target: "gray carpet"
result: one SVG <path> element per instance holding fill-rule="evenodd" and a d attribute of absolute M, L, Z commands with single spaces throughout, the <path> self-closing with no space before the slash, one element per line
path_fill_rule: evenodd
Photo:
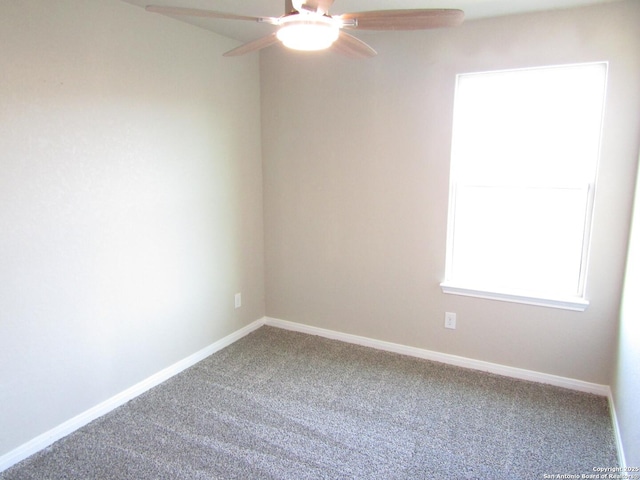
<path fill-rule="evenodd" d="M 264 327 L 22 462 L 0 474 L 1 479 L 376 479 L 543 479 L 545 475 L 593 473 L 593 467 L 618 466 L 606 398 L 473 371 L 269 327 Z"/>

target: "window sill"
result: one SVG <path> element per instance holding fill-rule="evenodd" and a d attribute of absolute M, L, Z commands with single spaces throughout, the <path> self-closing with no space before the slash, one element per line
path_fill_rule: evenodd
<path fill-rule="evenodd" d="M 440 284 L 443 293 L 474 297 L 479 298 L 546 307 L 584 312 L 589 305 L 587 300 L 581 297 L 546 297 L 531 295 L 484 290 L 480 288 L 471 288 L 464 286 L 444 282 Z"/>

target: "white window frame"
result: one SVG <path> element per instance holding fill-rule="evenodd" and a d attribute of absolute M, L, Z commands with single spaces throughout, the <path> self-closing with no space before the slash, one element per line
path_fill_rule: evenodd
<path fill-rule="evenodd" d="M 591 237 L 596 181 L 600 147 L 598 143 L 598 157 L 592 177 L 586 182 L 569 187 L 586 189 L 587 200 L 586 200 L 581 253 L 577 291 L 573 294 L 559 295 L 533 291 L 520 291 L 510 288 L 490 286 L 481 282 L 472 284 L 464 283 L 453 278 L 455 221 L 457 191 L 464 183 L 459 180 L 455 173 L 455 159 L 452 151 L 452 159 L 449 195 L 449 208 L 447 228 L 446 263 L 445 279 L 441 284 L 442 293 L 475 297 L 480 298 L 577 311 L 583 311 L 590 305 L 586 297 L 586 287 L 587 271 Z M 600 134 L 602 127 L 602 119 L 604 115 L 604 97 L 606 93 L 606 80 L 608 68 L 607 62 L 596 62 L 584 64 L 543 67 L 539 69 L 570 67 L 585 65 L 603 65 L 605 78 L 602 113 L 600 128 Z M 499 184 L 482 183 L 475 186 L 492 187 L 499 187 Z M 520 185 L 526 187 L 537 187 L 537 185 Z M 473 187 L 473 182 L 464 184 Z M 502 72 L 512 72 L 515 70 L 506 70 Z M 457 132 L 453 131 L 454 140 Z M 485 72 L 492 74 L 501 72 Z M 521 70 L 534 70 L 532 69 L 517 69 Z M 462 74 L 466 75 L 478 75 L 476 74 Z M 462 75 L 458 75 L 457 81 Z M 555 188 L 548 185 L 547 188 Z M 564 184 L 560 188 L 568 185 Z"/>

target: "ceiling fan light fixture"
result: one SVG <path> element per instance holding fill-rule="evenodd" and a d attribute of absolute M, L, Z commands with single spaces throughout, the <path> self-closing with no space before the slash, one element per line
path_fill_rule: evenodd
<path fill-rule="evenodd" d="M 338 39 L 339 35 L 340 26 L 339 22 L 330 17 L 316 14 L 301 14 L 284 17 L 280 20 L 280 27 L 277 33 L 277 37 L 286 47 L 297 50 L 312 51 L 327 49 Z"/>

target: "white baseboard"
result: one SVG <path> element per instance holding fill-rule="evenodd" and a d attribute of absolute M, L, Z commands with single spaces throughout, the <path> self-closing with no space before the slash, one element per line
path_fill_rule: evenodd
<path fill-rule="evenodd" d="M 548 374 L 468 358 L 389 342 L 369 338 L 320 328 L 274 318 L 265 317 L 264 324 L 280 328 L 324 337 L 373 348 L 471 369 L 483 371 L 514 378 L 557 386 L 583 392 L 591 393 L 602 396 L 608 396 L 610 391 L 609 386 Z"/>
<path fill-rule="evenodd" d="M 227 336 L 182 360 L 168 367 L 114 396 L 36 437 L 17 448 L 0 457 L 0 473 L 17 463 L 36 453 L 94 420 L 102 416 L 163 382 L 214 353 L 230 345 L 255 330 L 264 325 L 264 318 L 255 321 L 243 328 Z"/>
<path fill-rule="evenodd" d="M 609 404 L 611 415 L 618 456 L 619 468 L 620 466 L 622 469 L 623 474 L 627 466 L 626 461 L 618 420 L 615 407 L 615 402 L 611 391 L 609 388 L 608 396 Z"/>

